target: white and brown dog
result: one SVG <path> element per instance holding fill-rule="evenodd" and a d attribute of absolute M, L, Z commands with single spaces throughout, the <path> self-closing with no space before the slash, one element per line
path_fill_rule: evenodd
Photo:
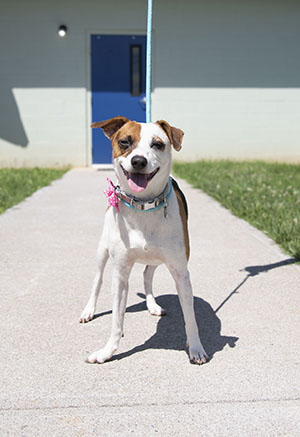
<path fill-rule="evenodd" d="M 144 273 L 144 283 L 147 307 L 151 314 L 161 316 L 166 312 L 156 303 L 152 290 L 152 281 L 155 269 L 162 263 L 166 264 L 175 281 L 184 317 L 190 361 L 197 364 L 204 364 L 208 359 L 200 340 L 194 310 L 192 288 L 187 267 L 189 255 L 189 243 L 187 223 L 187 208 L 185 199 L 176 182 L 170 177 L 171 167 L 171 145 L 179 152 L 184 134 L 181 130 L 171 126 L 165 121 L 158 121 L 154 123 L 139 123 L 120 116 L 105 121 L 92 123 L 92 127 L 101 128 L 112 143 L 114 165 L 119 184 L 113 191 L 117 203 L 106 212 L 103 232 L 100 240 L 97 257 L 99 271 L 95 277 L 90 298 L 79 320 L 83 323 L 90 321 L 94 316 L 97 298 L 100 290 L 104 268 L 109 257 L 113 266 L 112 289 L 113 302 L 112 309 L 112 328 L 111 335 L 105 347 L 92 353 L 86 361 L 90 363 L 102 363 L 110 359 L 117 349 L 123 333 L 123 324 L 128 291 L 128 278 L 134 263 L 138 262 L 146 265 Z"/>

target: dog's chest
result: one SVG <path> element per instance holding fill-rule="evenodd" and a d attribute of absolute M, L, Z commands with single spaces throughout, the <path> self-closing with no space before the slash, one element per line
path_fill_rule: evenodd
<path fill-rule="evenodd" d="M 174 228 L 174 219 L 170 209 L 170 214 L 165 218 L 163 209 L 153 212 L 149 212 L 133 211 L 124 206 L 121 211 L 118 222 L 119 236 L 123 246 L 129 255 L 137 262 L 152 264 L 158 264 L 164 261 L 166 251 L 172 239 L 172 231 Z"/>
<path fill-rule="evenodd" d="M 125 229 L 127 233 L 129 242 L 129 248 L 133 250 L 138 258 L 161 258 L 162 254 L 162 248 L 164 248 L 166 244 L 167 224 L 163 222 L 164 218 L 158 216 L 162 216 L 162 214 L 156 214 L 156 216 L 152 213 L 142 213 L 143 216 L 135 216 L 133 220 L 124 223 Z"/>

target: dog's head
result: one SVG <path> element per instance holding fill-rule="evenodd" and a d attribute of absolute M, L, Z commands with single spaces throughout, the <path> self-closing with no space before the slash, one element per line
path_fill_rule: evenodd
<path fill-rule="evenodd" d="M 162 120 L 151 123 L 139 123 L 135 121 L 131 121 L 125 117 L 119 116 L 108 120 L 93 123 L 91 127 L 95 128 L 100 127 L 111 141 L 113 150 L 113 156 L 116 173 L 121 186 L 129 194 L 131 194 L 138 198 L 154 197 L 161 193 L 167 182 L 171 169 L 171 146 L 178 151 L 181 149 L 182 140 L 184 133 L 179 129 L 169 125 L 166 121 Z"/>

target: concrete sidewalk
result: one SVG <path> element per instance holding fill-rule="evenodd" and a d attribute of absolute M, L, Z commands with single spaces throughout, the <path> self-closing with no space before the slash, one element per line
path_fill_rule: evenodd
<path fill-rule="evenodd" d="M 0 436 L 75 436 L 91 434 L 102 436 L 129 435 L 264 436 L 299 436 L 300 415 L 299 386 L 300 375 L 299 320 L 300 298 L 300 269 L 269 239 L 243 221 L 234 217 L 208 196 L 180 182 L 189 202 L 191 246 L 190 270 L 195 296 L 195 306 L 203 344 L 212 359 L 202 367 L 191 365 L 184 350 L 184 331 L 182 318 L 172 278 L 163 266 L 158 269 L 154 279 L 154 292 L 159 295 L 158 302 L 167 310 L 167 316 L 159 318 L 148 315 L 143 298 L 142 266 L 138 265 L 132 271 L 125 324 L 125 335 L 113 360 L 102 365 L 88 365 L 84 361 L 88 354 L 106 343 L 111 329 L 111 301 L 110 297 L 111 267 L 108 263 L 98 305 L 96 318 L 88 324 L 79 324 L 79 317 L 89 295 L 95 268 L 95 256 L 107 201 L 103 194 L 108 173 L 89 169 L 69 171 L 64 177 L 0 216 L 1 357 Z"/>

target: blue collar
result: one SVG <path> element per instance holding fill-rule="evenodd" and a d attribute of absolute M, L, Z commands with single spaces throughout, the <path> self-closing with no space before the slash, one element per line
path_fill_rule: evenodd
<path fill-rule="evenodd" d="M 168 200 L 171 194 L 172 190 L 172 178 L 170 177 L 168 182 L 163 192 L 157 197 L 150 201 L 143 201 L 135 198 L 127 194 L 121 189 L 119 185 L 116 188 L 115 192 L 117 196 L 122 202 L 125 205 L 130 208 L 138 211 L 142 211 L 146 212 L 153 211 L 157 210 L 163 207 L 167 208 L 168 204 Z M 165 210 L 165 217 L 166 215 L 166 208 Z"/>

